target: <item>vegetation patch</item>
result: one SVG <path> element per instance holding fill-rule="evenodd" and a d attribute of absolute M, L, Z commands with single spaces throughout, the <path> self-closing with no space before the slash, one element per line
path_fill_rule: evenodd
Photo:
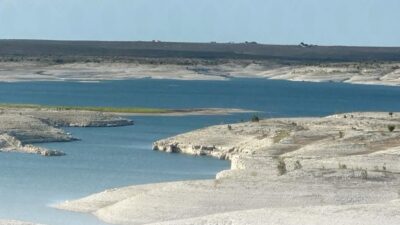
<path fill-rule="evenodd" d="M 283 159 L 279 159 L 277 166 L 278 172 L 279 175 L 283 175 L 287 173 L 286 163 L 285 163 Z"/>
<path fill-rule="evenodd" d="M 339 163 L 338 166 L 339 169 L 347 169 L 347 165 Z"/>
<path fill-rule="evenodd" d="M 290 135 L 290 131 L 286 130 L 279 130 L 281 131 L 277 131 L 274 136 L 273 138 L 273 142 L 276 143 L 278 143 L 285 138 L 289 137 Z"/>
<path fill-rule="evenodd" d="M 295 170 L 302 169 L 302 166 L 299 160 L 297 160 L 294 165 L 294 168 Z"/>
<path fill-rule="evenodd" d="M 361 170 L 361 175 L 360 173 L 361 179 L 367 180 L 368 178 L 368 174 L 367 170 Z"/>
<path fill-rule="evenodd" d="M 253 115 L 251 119 L 251 122 L 259 122 L 260 120 L 259 116 L 257 115 Z"/>
<path fill-rule="evenodd" d="M 46 105 L 26 104 L 0 104 L 0 109 L 3 108 L 3 109 L 8 108 L 25 109 L 23 108 L 32 109 L 44 109 L 60 111 L 74 110 L 91 111 L 100 112 L 123 113 L 170 113 L 174 112 L 174 110 L 164 109 L 150 108 L 132 107 L 105 107 L 83 106 L 50 106 Z"/>

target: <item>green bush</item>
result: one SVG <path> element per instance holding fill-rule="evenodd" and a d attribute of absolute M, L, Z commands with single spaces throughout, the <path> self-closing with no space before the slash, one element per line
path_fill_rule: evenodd
<path fill-rule="evenodd" d="M 369 179 L 368 178 L 368 174 L 367 170 L 361 170 L 361 178 L 365 180 Z"/>
<path fill-rule="evenodd" d="M 260 120 L 260 119 L 257 115 L 253 115 L 251 119 L 252 122 L 259 122 Z"/>
<path fill-rule="evenodd" d="M 298 159 L 295 163 L 294 168 L 295 170 L 302 169 L 302 166 L 299 160 Z"/>
<path fill-rule="evenodd" d="M 395 125 L 388 125 L 388 129 L 391 133 L 392 132 L 395 130 Z"/>
<path fill-rule="evenodd" d="M 344 164 L 339 163 L 338 168 L 341 169 L 347 169 L 347 166 Z"/>
<path fill-rule="evenodd" d="M 277 170 L 278 168 L 278 173 L 279 175 L 283 175 L 286 174 L 287 171 L 286 164 L 283 159 L 281 159 L 278 161 Z"/>
<path fill-rule="evenodd" d="M 57 59 L 56 59 L 53 61 L 57 64 L 63 64 L 64 62 L 64 60 L 59 58 Z"/>

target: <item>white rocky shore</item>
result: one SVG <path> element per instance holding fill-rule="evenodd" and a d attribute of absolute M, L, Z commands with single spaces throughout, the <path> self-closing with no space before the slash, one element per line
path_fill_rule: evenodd
<path fill-rule="evenodd" d="M 0 218 L 0 225 L 39 225 L 41 224 L 36 224 L 28 222 L 25 222 L 13 220 L 1 220 Z"/>
<path fill-rule="evenodd" d="M 21 108 L 8 108 L 0 107 L 0 152 L 16 152 L 38 154 L 45 156 L 60 156 L 65 154 L 56 150 L 52 150 L 31 145 L 35 143 L 72 141 L 77 139 L 60 129 L 59 127 L 95 127 L 132 125 L 133 121 L 111 114 L 88 111 L 68 110 L 55 110 L 43 109 Z"/>
<path fill-rule="evenodd" d="M 353 113 L 341 114 L 320 118 L 284 118 L 209 127 L 155 142 L 154 149 L 162 151 L 198 155 L 205 155 L 231 160 L 231 169 L 218 173 L 215 180 L 186 181 L 143 185 L 112 189 L 77 200 L 65 202 L 55 207 L 63 209 L 80 212 L 92 213 L 102 220 L 114 224 L 164 224 L 176 225 L 185 224 L 211 225 L 220 224 L 240 225 L 245 224 L 315 225 L 319 224 L 332 225 L 358 224 L 363 225 L 387 225 L 400 224 L 399 201 L 400 182 L 400 113 Z"/>
<path fill-rule="evenodd" d="M 79 62 L 75 63 L 55 64 L 36 62 L 0 62 L 0 82 L 43 81 L 63 81 L 68 80 L 72 81 L 93 82 L 104 80 L 121 80 L 142 78 L 163 79 L 192 80 L 225 80 L 236 77 L 277 79 L 297 81 L 324 82 L 342 82 L 360 84 L 368 84 L 396 86 L 400 85 L 400 62 L 363 62 L 341 63 L 283 64 L 279 64 L 272 61 L 231 60 L 231 61 L 214 65 L 198 63 L 191 65 L 167 64 L 125 63 L 113 63 L 109 62 L 95 63 L 89 63 Z"/>
<path fill-rule="evenodd" d="M 206 108 L 170 110 L 166 112 L 156 113 L 114 113 L 80 110 L 50 108 L 42 107 L 4 106 L 0 105 L 0 152 L 17 152 L 39 154 L 45 156 L 60 156 L 65 154 L 59 151 L 47 149 L 31 145 L 35 143 L 52 142 L 60 142 L 78 140 L 69 134 L 64 132 L 60 127 L 109 127 L 133 125 L 133 121 L 124 117 L 133 115 L 160 116 L 207 115 L 222 115 L 238 113 L 244 113 L 255 112 L 249 110 L 229 108 Z"/>

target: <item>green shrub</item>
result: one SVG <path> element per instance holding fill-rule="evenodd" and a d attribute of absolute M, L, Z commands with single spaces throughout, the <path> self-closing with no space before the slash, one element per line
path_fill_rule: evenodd
<path fill-rule="evenodd" d="M 57 59 L 56 59 L 53 61 L 57 64 L 63 64 L 64 62 L 64 60 L 59 58 Z"/>
<path fill-rule="evenodd" d="M 395 130 L 395 125 L 388 125 L 388 129 L 391 133 L 392 132 Z"/>
<path fill-rule="evenodd" d="M 298 160 L 295 162 L 294 169 L 299 170 L 297 169 L 302 169 L 302 166 L 299 160 Z"/>
<path fill-rule="evenodd" d="M 276 131 L 274 137 L 273 136 L 273 141 L 274 143 L 278 143 L 282 140 L 290 136 L 290 131 L 284 130 L 279 130 L 281 131 Z"/>
<path fill-rule="evenodd" d="M 283 175 L 286 174 L 287 171 L 286 164 L 283 159 L 281 159 L 278 161 L 277 170 L 278 168 L 278 173 L 279 175 Z"/>
<path fill-rule="evenodd" d="M 368 174 L 367 170 L 361 170 L 361 178 L 366 180 L 367 178 L 368 180 Z"/>
<path fill-rule="evenodd" d="M 347 169 L 347 166 L 344 164 L 339 163 L 338 167 L 340 168 L 338 169 Z"/>
<path fill-rule="evenodd" d="M 252 122 L 259 122 L 260 120 L 261 119 L 257 116 L 259 115 L 253 115 L 251 119 Z"/>

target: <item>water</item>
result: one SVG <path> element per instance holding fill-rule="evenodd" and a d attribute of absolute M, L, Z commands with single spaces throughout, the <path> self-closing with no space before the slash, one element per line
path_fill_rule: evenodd
<path fill-rule="evenodd" d="M 231 81 L 186 81 L 141 79 L 128 81 L 112 81 L 97 83 L 51 82 L 4 83 L 0 85 L 0 102 L 21 103 L 34 103 L 54 105 L 124 106 L 134 106 L 168 108 L 213 107 L 239 107 L 263 111 L 268 116 L 311 116 L 326 115 L 331 113 L 349 111 L 358 111 L 395 110 L 400 108 L 399 99 L 400 87 L 373 86 L 329 83 L 287 82 L 289 81 L 254 79 L 235 79 Z"/>
<path fill-rule="evenodd" d="M 218 171 L 229 168 L 229 162 L 203 157 L 195 157 L 151 151 L 151 144 L 155 140 L 209 125 L 234 122 L 249 119 L 251 114 L 239 114 L 230 116 L 142 117 L 133 117 L 135 126 L 111 128 L 71 128 L 65 129 L 83 140 L 69 143 L 48 143 L 43 146 L 64 151 L 68 154 L 63 157 L 46 158 L 34 155 L 20 154 L 0 154 L 0 218 L 24 220 L 56 225 L 85 224 L 93 225 L 102 223 L 93 216 L 53 209 L 47 206 L 69 199 L 74 199 L 109 188 L 138 184 L 190 179 L 206 179 L 214 177 Z M 32 103 L 54 105 L 123 106 L 131 106 L 166 108 L 231 107 L 258 110 L 263 117 L 289 116 L 320 116 L 338 112 L 357 111 L 400 111 L 400 87 L 367 86 L 331 83 L 313 83 L 278 81 L 254 79 L 237 79 L 230 81 L 188 81 L 154 80 L 143 79 L 128 81 L 110 81 L 98 83 L 50 82 L 0 83 L 0 103 Z"/>
<path fill-rule="evenodd" d="M 166 118 L 158 117 L 134 117 L 137 125 L 128 127 L 106 128 L 68 128 L 67 131 L 82 139 L 82 141 L 67 143 L 55 143 L 43 144 L 43 146 L 61 150 L 68 154 L 63 157 L 46 158 L 34 155 L 20 154 L 0 154 L 0 218 L 10 218 L 38 222 L 48 224 L 101 224 L 94 217 L 52 209 L 49 205 L 67 200 L 81 197 L 110 188 L 138 184 L 190 179 L 202 179 L 214 177 L 216 172 L 230 167 L 228 162 L 205 157 L 193 157 L 177 154 L 168 154 L 151 151 L 151 143 L 157 139 L 169 136 L 194 127 L 194 124 L 185 126 L 182 119 L 177 117 Z M 197 121 L 203 118 L 192 118 Z"/>

